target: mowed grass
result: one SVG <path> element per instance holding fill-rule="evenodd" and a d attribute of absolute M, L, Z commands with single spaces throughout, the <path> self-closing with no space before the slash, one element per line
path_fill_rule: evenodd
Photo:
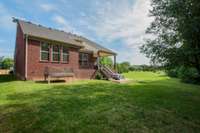
<path fill-rule="evenodd" d="M 126 84 L 119 84 L 106 81 L 81 81 L 68 84 L 61 83 L 57 83 L 49 85 L 44 83 L 37 83 L 29 81 L 16 81 L 7 77 L 0 77 L 0 132 L 38 132 L 70 132 L 99 133 L 115 133 L 140 132 L 144 133 L 155 132 L 177 132 L 184 133 L 200 132 L 200 86 L 186 84 L 179 82 L 179 80 L 170 78 L 161 73 L 141 72 L 133 72 L 124 74 L 128 78 L 134 80 Z"/>

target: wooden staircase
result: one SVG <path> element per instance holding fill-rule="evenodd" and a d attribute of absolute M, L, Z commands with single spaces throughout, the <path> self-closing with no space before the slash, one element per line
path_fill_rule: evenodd
<path fill-rule="evenodd" d="M 101 65 L 99 69 L 100 73 L 105 77 L 107 78 L 105 79 L 111 79 L 120 80 L 125 78 L 120 74 L 113 72 L 114 71 L 109 68 L 105 66 Z"/>
<path fill-rule="evenodd" d="M 107 78 L 105 79 L 111 79 L 112 77 L 112 73 L 113 73 L 110 69 L 105 66 L 101 66 L 100 69 L 99 69 L 101 74 L 105 77 Z"/>
<path fill-rule="evenodd" d="M 95 79 L 95 78 L 97 74 L 98 73 L 102 74 L 104 78 L 102 79 L 107 79 L 108 80 L 112 79 L 115 80 L 119 80 L 124 79 L 124 76 L 115 72 L 108 67 L 107 66 L 99 65 L 98 69 L 97 69 L 91 77 L 91 79 Z"/>

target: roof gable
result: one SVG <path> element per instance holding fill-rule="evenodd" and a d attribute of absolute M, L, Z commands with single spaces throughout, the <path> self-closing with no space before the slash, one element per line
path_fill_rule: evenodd
<path fill-rule="evenodd" d="M 20 26 L 22 30 L 23 34 L 30 35 L 30 36 L 42 38 L 56 41 L 66 43 L 71 44 L 84 49 L 87 50 L 95 52 L 102 51 L 107 52 L 113 54 L 117 54 L 111 50 L 108 49 L 88 39 L 84 37 L 80 36 L 70 33 L 65 32 L 63 31 L 50 28 L 45 27 L 40 25 L 32 24 L 34 23 L 24 21 L 22 20 L 14 19 L 14 21 L 18 23 Z"/>

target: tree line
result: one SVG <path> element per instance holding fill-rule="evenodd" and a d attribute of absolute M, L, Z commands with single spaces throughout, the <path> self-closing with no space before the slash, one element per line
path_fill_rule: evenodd
<path fill-rule="evenodd" d="M 127 61 L 123 61 L 125 62 L 117 63 L 117 72 L 120 73 L 126 73 L 130 71 L 154 71 L 163 70 L 163 67 L 162 66 L 150 65 L 131 65 L 131 63 Z M 104 65 L 111 68 L 112 70 L 113 68 L 113 60 L 111 58 L 107 57 L 101 57 L 100 62 L 100 64 Z"/>
<path fill-rule="evenodd" d="M 151 0 L 151 4 L 152 8 L 150 11 L 150 16 L 154 17 L 154 20 L 148 28 L 147 27 L 146 33 L 151 35 L 153 37 L 145 40 L 145 42 L 141 48 L 141 52 L 145 54 L 149 58 L 150 58 L 153 63 L 162 65 L 166 70 L 170 76 L 181 78 L 182 81 L 192 83 L 200 83 L 200 0 Z"/>

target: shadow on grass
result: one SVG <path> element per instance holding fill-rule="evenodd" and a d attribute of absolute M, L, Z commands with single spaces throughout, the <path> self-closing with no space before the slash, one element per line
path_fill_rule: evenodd
<path fill-rule="evenodd" d="M 16 77 L 13 75 L 0 75 L 0 83 L 3 82 L 7 82 L 16 81 Z"/>
<path fill-rule="evenodd" d="M 139 83 L 138 85 L 124 84 L 118 84 L 107 82 L 94 82 L 75 84 L 50 86 L 46 85 L 50 88 L 43 90 L 35 91 L 31 93 L 16 93 L 8 95 L 7 98 L 11 103 L 0 106 L 0 129 L 4 132 L 62 132 L 108 132 L 152 132 L 156 131 L 163 132 L 197 132 L 200 128 L 200 119 L 199 106 L 200 99 L 197 93 L 190 95 L 182 95 L 188 92 L 177 88 L 173 89 L 167 84 L 162 84 L 170 81 L 165 80 L 163 81 L 157 81 L 146 83 Z"/>
<path fill-rule="evenodd" d="M 66 81 L 64 80 L 51 80 L 50 84 L 51 83 L 66 83 Z M 35 83 L 46 84 L 48 84 L 48 81 L 41 80 L 43 81 L 35 81 Z"/>

